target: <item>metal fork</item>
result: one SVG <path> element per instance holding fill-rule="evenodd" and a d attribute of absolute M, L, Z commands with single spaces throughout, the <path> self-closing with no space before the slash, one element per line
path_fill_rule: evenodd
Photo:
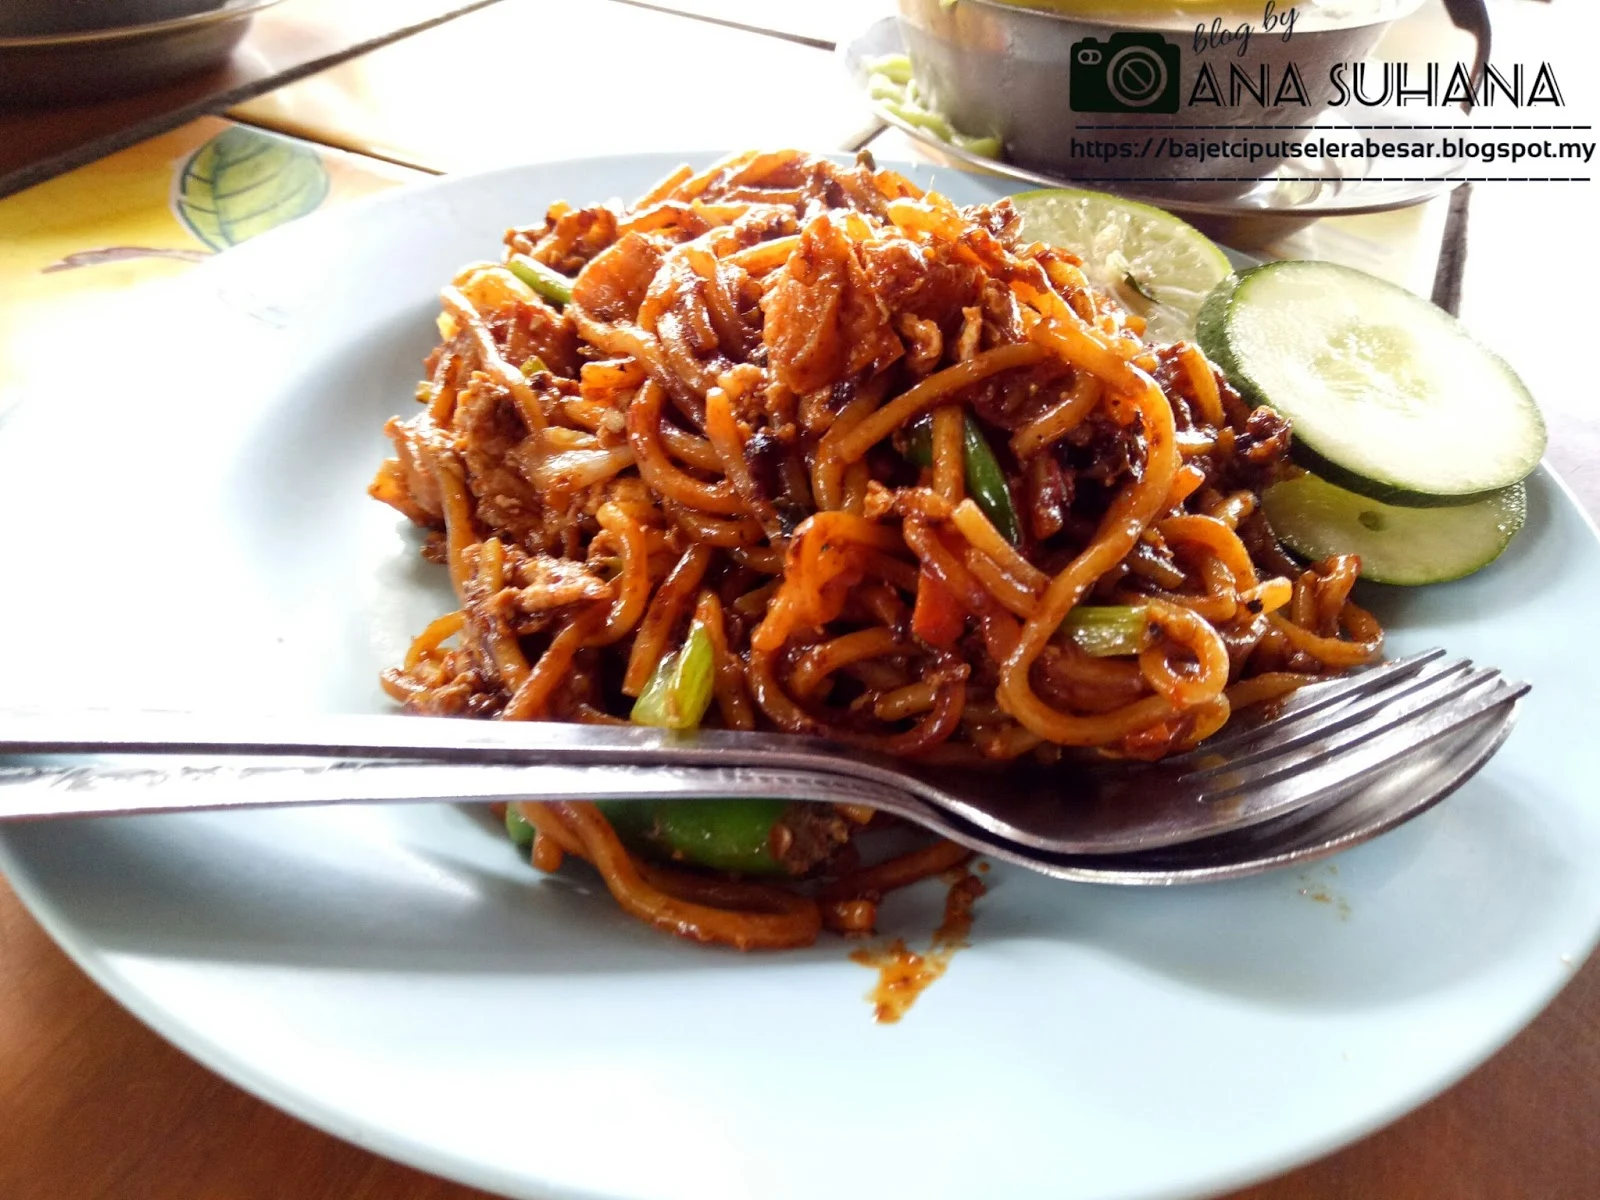
<path fill-rule="evenodd" d="M 1076 878 L 1114 868 L 1119 877 L 1211 871 L 1222 859 L 1250 861 L 1319 835 L 1343 801 L 1366 795 L 1365 813 L 1381 822 L 1397 803 L 1419 812 L 1475 772 L 1507 735 L 1526 687 L 1435 650 L 1302 688 L 1265 720 L 1237 722 L 1195 752 L 1159 763 L 980 771 L 908 764 L 817 739 L 711 731 L 685 737 L 645 728 L 364 716 L 323 716 L 293 720 L 155 713 L 37 715 L 0 718 L 0 820 L 114 813 L 413 800 L 652 798 L 759 795 L 864 804 L 896 814 L 999 857 Z M 1218 841 L 1257 826 L 1277 842 L 1252 841 L 1245 860 Z"/>

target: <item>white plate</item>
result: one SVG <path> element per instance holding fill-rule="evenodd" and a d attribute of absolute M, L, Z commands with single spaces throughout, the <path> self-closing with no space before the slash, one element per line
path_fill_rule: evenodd
<path fill-rule="evenodd" d="M 1536 1014 L 1589 950 L 1600 924 L 1600 818 L 1589 741 L 1598 699 L 1572 635 L 1600 591 L 1595 532 L 1555 480 L 1533 478 L 1529 526 L 1492 570 L 1448 587 L 1373 593 L 1398 653 L 1438 642 L 1536 683 L 1519 728 L 1489 767 L 1441 808 L 1323 867 L 1201 888 L 1145 891 L 1073 886 L 996 868 L 968 948 L 898 1026 L 876 1027 L 862 998 L 872 979 L 834 938 L 800 954 L 742 956 L 665 939 L 621 915 L 581 870 L 539 878 L 484 821 L 454 806 L 135 818 L 7 829 L 0 862 L 43 924 L 101 985 L 174 1042 L 242 1086 L 346 1139 L 427 1169 L 518 1197 L 726 1200 L 906 1196 L 1173 1197 L 1209 1193 L 1290 1167 L 1391 1120 L 1467 1071 Z M 27 401 L 0 426 L 0 611 L 9 702 L 330 711 L 385 708 L 373 677 L 446 602 L 441 570 L 416 560 L 416 538 L 363 490 L 383 450 L 382 419 L 408 410 L 442 283 L 462 262 L 494 255 L 504 226 L 535 218 L 549 200 L 636 195 L 676 160 L 638 157 L 518 168 L 395 192 L 268 235 L 143 298 L 126 331 L 97 331 L 55 395 Z M 923 942 L 936 922 L 936 886 L 889 904 L 888 928 Z M 1000 185 L 941 171 L 938 184 L 965 201 Z"/>

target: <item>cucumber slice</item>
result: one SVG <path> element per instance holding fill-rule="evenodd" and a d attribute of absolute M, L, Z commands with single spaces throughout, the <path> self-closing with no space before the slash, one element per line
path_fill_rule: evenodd
<path fill-rule="evenodd" d="M 1296 553 L 1312 561 L 1343 552 L 1360 555 L 1362 578 L 1388 584 L 1419 585 L 1444 582 L 1469 575 L 1496 560 L 1526 521 L 1526 492 L 1521 482 L 1467 504 L 1444 507 L 1407 507 L 1382 503 L 1308 474 L 1273 485 L 1262 495 L 1263 510 L 1274 532 Z"/>
<path fill-rule="evenodd" d="M 1394 284 L 1329 262 L 1272 262 L 1225 281 L 1207 300 L 1197 319 L 1197 340 L 1253 405 L 1271 405 L 1290 420 L 1300 460 L 1332 481 L 1378 499 L 1415 505 L 1452 504 L 1487 495 L 1521 480 L 1537 466 L 1547 444 L 1544 422 L 1528 390 L 1505 362 L 1476 342 L 1455 318 Z"/>
<path fill-rule="evenodd" d="M 1113 294 L 1126 309 L 1145 318 L 1147 340 L 1161 345 L 1193 336 L 1195 315 L 1214 286 L 1227 277 L 1233 266 L 1219 248 L 1195 228 L 1164 210 L 1104 193 L 1068 188 L 1029 191 L 1011 197 L 1020 217 L 1023 238 L 1062 247 L 1082 257 L 1089 280 Z"/>

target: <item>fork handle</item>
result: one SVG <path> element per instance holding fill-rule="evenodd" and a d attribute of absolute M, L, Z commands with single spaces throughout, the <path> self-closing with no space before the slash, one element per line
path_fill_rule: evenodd
<path fill-rule="evenodd" d="M 867 805 L 916 819 L 917 804 L 901 792 L 864 781 L 812 771 L 739 767 L 609 764 L 546 764 L 533 766 L 346 759 L 295 759 L 244 756 L 204 763 L 165 758 L 58 762 L 14 762 L 0 766 L 0 822 L 78 816 L 273 807 L 300 807 L 342 803 L 541 801 L 765 797 Z"/>

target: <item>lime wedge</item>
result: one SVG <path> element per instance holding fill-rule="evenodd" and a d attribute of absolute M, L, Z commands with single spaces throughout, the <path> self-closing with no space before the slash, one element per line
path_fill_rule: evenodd
<path fill-rule="evenodd" d="M 1193 337 L 1196 314 L 1212 289 L 1232 272 L 1232 265 L 1220 249 L 1196 229 L 1161 209 L 1102 193 L 1076 189 L 1043 189 L 1014 196 L 1024 239 L 1060 246 L 1081 256 L 1091 281 L 1111 293 L 1127 310 L 1146 318 L 1148 341 L 1166 343 Z"/>

